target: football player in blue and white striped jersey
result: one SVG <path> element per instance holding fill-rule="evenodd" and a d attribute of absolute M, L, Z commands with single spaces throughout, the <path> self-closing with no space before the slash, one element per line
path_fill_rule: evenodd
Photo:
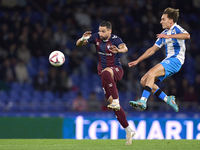
<path fill-rule="evenodd" d="M 186 39 L 190 39 L 190 34 L 180 26 L 177 23 L 177 22 L 179 15 L 179 9 L 175 9 L 169 7 L 164 10 L 160 23 L 161 23 L 163 29 L 165 29 L 161 34 L 157 34 L 157 38 L 158 38 L 153 46 L 148 49 L 147 50 L 147 51 L 136 60 L 129 63 L 129 67 L 133 67 L 143 60 L 151 56 L 164 45 L 165 46 L 166 58 L 161 62 L 152 68 L 142 77 L 141 82 L 141 83 L 144 88 L 141 98 L 136 101 L 131 101 L 129 102 L 132 107 L 138 107 L 144 110 L 146 109 L 147 105 L 146 105 L 148 97 L 149 97 L 150 93 L 152 93 L 158 97 L 163 100 L 169 105 L 177 112 L 179 111 L 178 105 L 176 104 L 174 96 L 168 96 L 154 83 L 156 82 L 160 82 L 166 78 L 178 72 L 183 64 L 185 59 L 185 53 L 186 49 L 185 42 Z"/>

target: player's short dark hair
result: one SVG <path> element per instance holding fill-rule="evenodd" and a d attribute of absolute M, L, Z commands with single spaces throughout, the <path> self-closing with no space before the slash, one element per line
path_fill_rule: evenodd
<path fill-rule="evenodd" d="M 177 22 L 179 15 L 179 9 L 176 9 L 169 7 L 164 10 L 163 14 L 167 14 L 169 19 L 173 19 L 174 22 Z"/>
<path fill-rule="evenodd" d="M 108 21 L 104 21 L 102 22 L 101 22 L 100 26 L 102 27 L 106 27 L 108 29 L 112 29 L 112 24 Z"/>

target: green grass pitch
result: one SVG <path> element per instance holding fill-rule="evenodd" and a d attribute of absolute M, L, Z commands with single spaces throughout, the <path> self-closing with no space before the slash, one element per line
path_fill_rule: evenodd
<path fill-rule="evenodd" d="M 56 139 L 0 139 L 0 150 L 200 150 L 200 140 L 133 140 L 133 144 L 131 145 L 126 146 L 125 144 L 126 140 L 125 139 L 115 140 L 88 140 Z"/>

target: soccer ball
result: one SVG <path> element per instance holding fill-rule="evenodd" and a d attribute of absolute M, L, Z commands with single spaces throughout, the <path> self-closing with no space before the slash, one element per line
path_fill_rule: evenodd
<path fill-rule="evenodd" d="M 49 60 L 50 64 L 56 67 L 61 66 L 65 61 L 65 57 L 63 53 L 59 51 L 56 50 L 56 51 L 51 52 L 50 56 L 49 54 Z"/>

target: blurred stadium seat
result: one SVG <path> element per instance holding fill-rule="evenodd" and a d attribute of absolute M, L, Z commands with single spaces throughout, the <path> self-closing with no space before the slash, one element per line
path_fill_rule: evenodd
<path fill-rule="evenodd" d="M 5 103 L 7 102 L 8 96 L 7 92 L 5 91 L 0 91 L 0 102 Z"/>

